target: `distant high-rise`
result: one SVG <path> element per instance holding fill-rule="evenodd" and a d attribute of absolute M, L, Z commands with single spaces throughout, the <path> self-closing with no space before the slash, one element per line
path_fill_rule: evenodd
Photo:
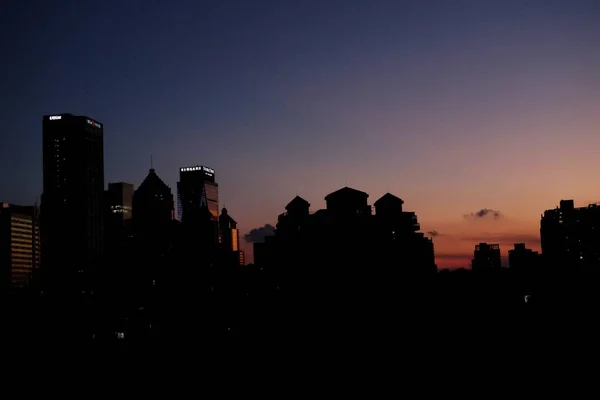
<path fill-rule="evenodd" d="M 119 183 L 109 183 L 106 193 L 106 201 L 112 215 L 118 220 L 123 221 L 131 219 L 132 215 L 132 203 L 133 199 L 134 185 L 129 183 L 117 182 Z"/>
<path fill-rule="evenodd" d="M 501 257 L 500 246 L 496 244 L 481 243 L 475 246 L 474 257 L 472 261 L 472 270 L 482 270 L 497 269 L 501 268 Z"/>
<path fill-rule="evenodd" d="M 237 223 L 228 213 L 227 209 L 223 208 L 220 216 L 219 217 L 219 226 L 221 238 L 221 248 L 227 260 L 231 260 L 230 264 L 243 265 L 245 264 L 245 257 L 244 253 L 240 248 L 239 235 L 239 231 L 237 227 Z"/>
<path fill-rule="evenodd" d="M 600 267 L 600 206 L 595 204 L 585 207 L 575 208 L 573 200 L 561 200 L 558 208 L 545 211 L 541 219 L 541 239 L 542 255 L 545 264 L 560 267 Z"/>
<path fill-rule="evenodd" d="M 85 272 L 97 266 L 103 253 L 103 206 L 102 201 L 104 188 L 103 139 L 103 125 L 88 117 L 69 114 L 43 116 L 43 189 L 41 209 L 41 225 L 44 278 L 58 285 L 66 284 L 72 289 L 81 289 L 73 286 L 71 280 L 76 280 L 80 285 L 85 277 Z"/>
<path fill-rule="evenodd" d="M 180 202 L 178 206 L 180 213 L 179 217 L 182 222 L 190 222 L 201 216 L 207 215 L 201 209 L 209 209 L 213 220 L 218 220 L 219 210 L 219 206 L 218 185 L 215 180 L 215 171 L 205 166 L 180 167 L 180 180 L 177 185 L 178 198 Z"/>
<path fill-rule="evenodd" d="M 32 275 L 37 272 L 40 262 L 40 235 L 38 219 L 38 208 L 34 206 L 18 206 L 0 203 L 0 291 L 11 288 L 22 288 L 31 282 Z"/>
<path fill-rule="evenodd" d="M 193 241 L 208 249 L 217 250 L 220 242 L 220 234 L 218 226 L 219 218 L 219 206 L 218 185 L 215 181 L 215 171 L 205 166 L 193 166 L 180 168 L 180 179 L 177 185 L 181 213 L 180 220 L 188 238 Z"/>
<path fill-rule="evenodd" d="M 154 169 L 150 169 L 149 173 L 133 195 L 132 204 L 133 212 L 132 214 L 134 226 L 137 232 L 146 236 L 152 236 L 156 231 L 160 231 L 173 220 L 174 208 L 173 196 L 170 187 L 163 182 L 161 178 L 157 175 Z"/>
<path fill-rule="evenodd" d="M 231 251 L 238 251 L 240 247 L 239 240 L 239 233 L 237 227 L 237 223 L 228 213 L 226 208 L 223 208 L 221 214 L 219 218 L 219 225 L 221 233 L 222 241 L 221 245 L 224 250 Z"/>
<path fill-rule="evenodd" d="M 105 245 L 109 245 L 113 246 L 122 242 L 125 237 L 127 229 L 132 218 L 132 209 L 134 185 L 129 183 L 118 182 L 118 183 L 108 183 L 108 189 L 105 193 L 105 203 L 106 207 L 105 214 L 105 227 L 106 241 Z"/>

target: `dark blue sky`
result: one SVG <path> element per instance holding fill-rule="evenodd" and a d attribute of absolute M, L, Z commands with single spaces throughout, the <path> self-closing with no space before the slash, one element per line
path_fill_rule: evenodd
<path fill-rule="evenodd" d="M 151 152 L 159 175 L 174 189 L 179 166 L 202 164 L 215 168 L 222 199 L 245 231 L 272 220 L 297 191 L 319 208 L 325 194 L 347 184 L 371 193 L 372 201 L 388 190 L 404 197 L 426 219 L 443 219 L 438 202 L 444 197 L 458 217 L 472 207 L 513 206 L 514 192 L 536 181 L 544 188 L 552 186 L 557 171 L 523 174 L 516 185 L 514 172 L 552 166 L 590 175 L 590 167 L 600 171 L 596 151 L 599 141 L 600 2 L 596 0 L 355 1 L 351 0 L 301 1 L 125 1 L 6 1 L 0 14 L 2 57 L 0 65 L 1 87 L 0 200 L 30 204 L 41 191 L 41 115 L 65 112 L 86 115 L 105 124 L 105 181 L 128 181 L 138 186 L 148 171 Z M 504 196 L 480 190 L 492 178 Z M 581 147 L 565 149 L 565 141 L 576 139 Z M 573 187 L 576 196 L 592 195 Z"/>

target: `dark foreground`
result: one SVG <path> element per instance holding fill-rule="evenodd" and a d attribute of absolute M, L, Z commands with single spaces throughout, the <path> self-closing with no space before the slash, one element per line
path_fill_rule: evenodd
<path fill-rule="evenodd" d="M 116 302 L 88 295 L 75 298 L 56 298 L 30 293 L 15 294 L 3 302 L 3 340 L 9 339 L 9 351 L 20 352 L 58 351 L 62 354 L 92 351 L 172 353 L 206 352 L 223 342 L 281 345 L 285 348 L 344 348 L 348 351 L 408 349 L 415 351 L 421 346 L 424 351 L 451 345 L 479 346 L 483 350 L 501 345 L 534 346 L 578 346 L 598 335 L 596 316 L 600 306 L 599 273 L 548 274 L 517 279 L 511 274 L 474 274 L 470 271 L 451 272 L 442 272 L 430 277 L 413 278 L 397 284 L 357 281 L 334 284 L 311 285 L 308 291 L 293 285 L 286 287 L 266 287 L 252 291 L 247 287 L 205 292 L 177 291 L 146 301 L 143 306 L 120 307 Z"/>

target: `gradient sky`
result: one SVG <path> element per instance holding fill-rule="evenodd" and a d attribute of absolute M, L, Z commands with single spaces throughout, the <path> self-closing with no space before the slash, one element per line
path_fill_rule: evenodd
<path fill-rule="evenodd" d="M 564 198 L 574 198 L 577 206 L 600 201 L 600 0 L 355 1 L 351 0 L 291 1 L 106 0 L 66 1 L 8 0 L 0 12 L 0 41 L 4 56 L 0 65 L 2 132 L 0 138 L 0 200 L 28 204 L 41 194 L 42 115 L 67 112 L 93 117 L 105 125 L 105 182 L 124 181 L 139 185 L 148 171 L 151 153 L 158 173 L 174 190 L 180 166 L 203 164 L 215 168 L 222 202 L 241 225 L 241 234 L 275 220 L 297 192 L 311 203 L 313 211 L 324 206 L 324 196 L 346 184 L 369 193 L 371 203 L 388 191 L 405 199 L 405 208 L 417 212 L 423 231 L 435 231 L 436 256 L 439 267 L 467 266 L 475 244 L 482 241 L 500 242 L 504 257 L 511 243 L 523 241 L 538 250 L 540 214 Z M 482 209 L 498 210 L 502 217 L 466 217 Z"/>

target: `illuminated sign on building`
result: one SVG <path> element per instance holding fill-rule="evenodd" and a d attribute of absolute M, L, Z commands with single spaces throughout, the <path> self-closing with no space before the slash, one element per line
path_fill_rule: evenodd
<path fill-rule="evenodd" d="M 87 123 L 97 128 L 101 128 L 102 126 L 102 125 L 92 120 L 88 119 L 87 118 Z"/>
<path fill-rule="evenodd" d="M 49 120 L 61 120 L 62 116 L 58 115 L 54 115 L 56 116 L 51 116 L 50 115 Z"/>
<path fill-rule="evenodd" d="M 191 167 L 186 167 L 180 168 L 181 173 L 182 172 L 195 171 L 202 171 L 210 175 L 214 174 L 215 171 L 213 169 L 203 166 L 195 166 Z"/>

